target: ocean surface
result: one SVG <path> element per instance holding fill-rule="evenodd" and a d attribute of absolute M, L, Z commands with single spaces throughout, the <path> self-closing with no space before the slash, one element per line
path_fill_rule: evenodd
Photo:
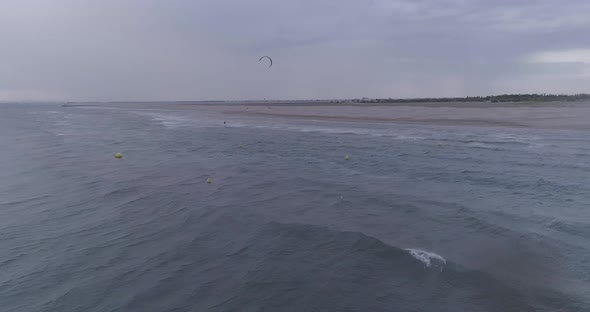
<path fill-rule="evenodd" d="M 49 311 L 465 311 L 590 311 L 590 131 L 350 123 L 332 121 L 281 119 L 216 114 L 203 110 L 179 111 L 159 109 L 61 107 L 55 104 L 0 104 L 0 311 L 20 312 Z M 124 154 L 122 160 L 112 157 L 117 152 Z"/>

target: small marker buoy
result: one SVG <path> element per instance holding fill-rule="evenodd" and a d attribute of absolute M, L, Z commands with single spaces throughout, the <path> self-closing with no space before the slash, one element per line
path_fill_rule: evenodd
<path fill-rule="evenodd" d="M 349 156 L 347 154 L 345 157 L 345 160 L 349 160 Z"/>
<path fill-rule="evenodd" d="M 114 157 L 118 159 L 120 159 L 124 156 L 120 153 L 115 153 Z"/>
<path fill-rule="evenodd" d="M 211 184 L 212 183 L 212 179 L 210 178 L 208 178 L 207 181 L 208 184 Z"/>

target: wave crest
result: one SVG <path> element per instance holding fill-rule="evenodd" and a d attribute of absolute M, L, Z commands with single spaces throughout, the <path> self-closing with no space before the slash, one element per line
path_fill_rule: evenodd
<path fill-rule="evenodd" d="M 426 267 L 431 267 L 431 265 L 446 265 L 446 260 L 441 256 L 435 253 L 430 252 L 418 249 L 406 248 L 408 249 L 404 249 L 409 252 L 413 257 L 420 261 L 424 263 Z"/>

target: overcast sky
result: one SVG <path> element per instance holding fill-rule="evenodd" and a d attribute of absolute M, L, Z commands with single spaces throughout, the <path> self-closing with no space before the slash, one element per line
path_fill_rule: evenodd
<path fill-rule="evenodd" d="M 0 100 L 55 100 L 78 101 L 153 100 L 310 99 L 318 98 L 461 96 L 530 92 L 565 93 L 590 92 L 590 1 L 582 0 L 287 0 L 0 0 Z M 274 58 L 274 66 L 269 69 L 257 60 L 262 54 Z"/>

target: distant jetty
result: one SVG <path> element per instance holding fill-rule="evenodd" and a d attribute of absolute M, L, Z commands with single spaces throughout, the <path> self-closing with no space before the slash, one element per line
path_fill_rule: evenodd
<path fill-rule="evenodd" d="M 547 94 L 505 94 L 503 95 L 484 96 L 464 97 L 432 98 L 403 98 L 399 99 L 393 98 L 375 99 L 365 98 L 352 100 L 353 102 L 362 103 L 412 103 L 463 102 L 490 102 L 494 103 L 499 102 L 540 102 L 581 101 L 590 101 L 590 94 L 561 95 Z"/>

